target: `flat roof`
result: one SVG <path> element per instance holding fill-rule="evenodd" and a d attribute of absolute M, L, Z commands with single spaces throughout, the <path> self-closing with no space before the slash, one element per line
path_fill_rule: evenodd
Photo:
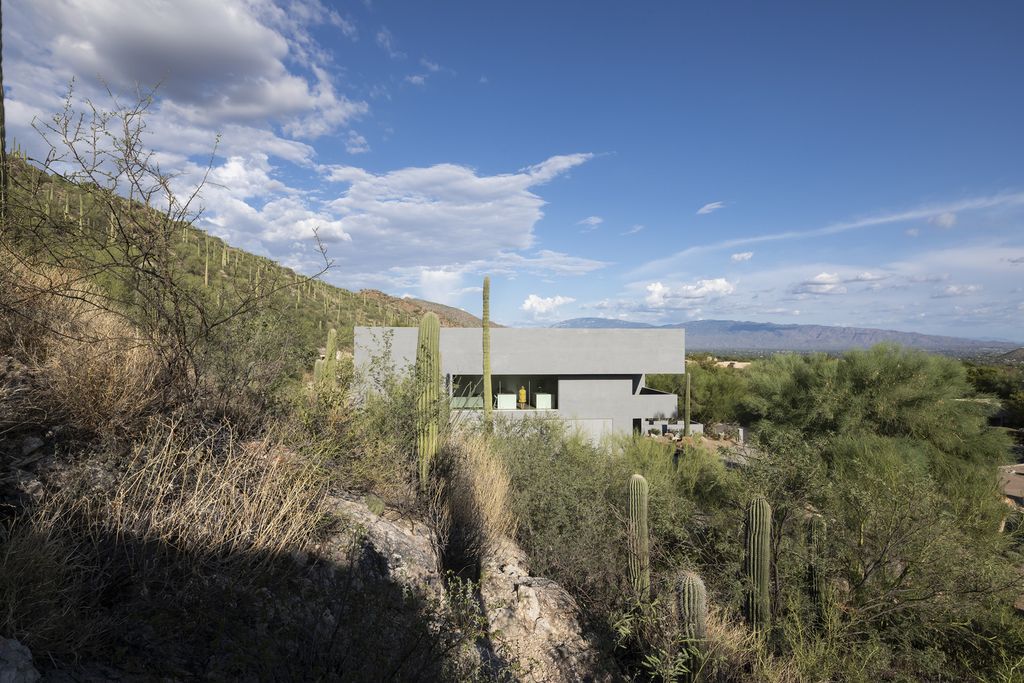
<path fill-rule="evenodd" d="M 552 328 L 491 328 L 491 374 L 586 375 L 611 374 L 683 373 L 685 360 L 685 334 L 683 329 L 574 329 Z M 355 327 L 355 363 L 359 365 L 380 354 L 386 337 L 391 337 L 391 354 L 397 366 L 414 363 L 418 329 L 413 327 Z M 441 328 L 442 371 L 448 374 L 482 374 L 482 328 Z"/>

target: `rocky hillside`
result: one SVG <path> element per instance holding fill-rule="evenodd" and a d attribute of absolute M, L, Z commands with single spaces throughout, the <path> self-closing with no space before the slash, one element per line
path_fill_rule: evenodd
<path fill-rule="evenodd" d="M 206 294 L 213 305 L 258 282 L 287 285 L 276 302 L 280 314 L 287 317 L 295 340 L 301 347 L 312 348 L 322 344 L 326 329 L 337 327 L 340 348 L 351 348 L 354 325 L 416 326 L 425 312 L 434 311 L 444 326 L 457 327 L 480 326 L 480 319 L 462 310 L 417 299 L 393 297 L 377 290 L 350 291 L 327 283 L 332 274 L 329 270 L 321 279 L 307 281 L 305 276 L 268 258 L 245 251 L 186 223 L 174 224 L 174 251 L 183 272 L 176 275 Z M 107 248 L 106 234 L 116 230 L 109 213 L 92 192 L 61 177 L 47 173 L 17 157 L 12 157 L 14 204 L 63 227 L 64 234 L 77 241 L 80 250 L 101 252 Z M 118 198 L 116 202 L 126 215 L 153 216 L 153 223 L 160 223 L 159 213 L 142 204 Z"/>

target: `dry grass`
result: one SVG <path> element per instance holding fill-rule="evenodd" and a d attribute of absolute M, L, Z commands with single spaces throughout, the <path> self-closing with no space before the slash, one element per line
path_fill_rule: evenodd
<path fill-rule="evenodd" d="M 79 544 L 65 536 L 62 511 L 59 505 L 38 512 L 30 518 L 9 522 L 3 529 L 0 538 L 0 633 L 31 643 L 33 647 L 55 656 L 74 656 L 93 639 L 101 637 L 106 630 L 105 621 L 95 611 L 98 594 L 100 568 L 85 566 Z"/>
<path fill-rule="evenodd" d="M 117 433 L 137 424 L 155 403 L 159 395 L 156 381 L 158 366 L 156 354 L 120 316 L 103 308 L 91 288 L 76 280 L 74 274 L 56 270 L 30 271 L 16 266 L 3 268 L 0 277 L 0 355 L 12 356 L 21 364 L 22 376 L 0 375 L 0 414 L 6 415 L 0 429 L 21 426 L 66 424 L 78 431 L 93 435 Z"/>
<path fill-rule="evenodd" d="M 137 444 L 126 472 L 118 475 L 111 490 L 98 490 L 87 466 L 76 470 L 78 480 L 69 479 L 61 493 L 47 498 L 30 513 L 8 525 L 0 555 L 0 630 L 23 639 L 38 655 L 73 656 L 85 647 L 104 647 L 102 623 L 113 629 L 129 615 L 162 612 L 156 595 L 173 602 L 186 594 L 182 577 L 221 576 L 238 590 L 261 574 L 261 570 L 281 565 L 276 561 L 307 549 L 327 519 L 324 476 L 316 469 L 270 439 L 238 443 L 228 429 L 189 433 L 179 421 L 153 427 Z M 103 595 L 103 610 L 96 607 Z"/>
<path fill-rule="evenodd" d="M 709 605 L 705 661 L 701 672 L 702 680 L 715 681 L 763 681 L 767 683 L 797 683 L 801 679 L 792 662 L 778 659 L 768 652 L 764 642 L 734 617 L 732 618 L 721 609 Z"/>
<path fill-rule="evenodd" d="M 492 451 L 485 438 L 481 435 L 460 433 L 453 436 L 446 445 L 440 461 L 448 475 L 445 484 L 438 492 L 434 507 L 434 523 L 442 536 L 443 552 L 455 566 L 450 568 L 460 569 L 470 564 L 478 565 L 486 557 L 497 549 L 502 539 L 510 537 L 514 534 L 516 524 L 511 509 L 510 476 L 501 458 Z"/>
<path fill-rule="evenodd" d="M 137 446 L 128 472 L 106 503 L 105 525 L 144 542 L 154 542 L 198 555 L 271 561 L 284 553 L 303 550 L 325 517 L 325 480 L 317 468 L 269 439 L 238 443 L 227 429 L 199 436 L 182 432 L 183 426 L 177 421 Z"/>

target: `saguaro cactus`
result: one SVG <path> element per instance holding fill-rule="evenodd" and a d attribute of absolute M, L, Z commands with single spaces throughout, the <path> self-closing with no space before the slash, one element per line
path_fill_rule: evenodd
<path fill-rule="evenodd" d="M 650 587 L 650 570 L 648 520 L 648 502 L 649 486 L 647 481 L 641 474 L 633 474 L 629 480 L 628 488 L 629 510 L 629 519 L 627 533 L 629 578 L 636 595 L 643 600 L 648 599 Z"/>
<path fill-rule="evenodd" d="M 700 576 L 693 572 L 686 571 L 680 575 L 675 586 L 675 602 L 677 617 L 687 640 L 700 641 L 706 639 L 707 612 L 707 598 L 705 585 Z"/>
<path fill-rule="evenodd" d="M 490 351 L 489 311 L 490 289 L 490 276 L 485 276 L 483 283 L 482 337 L 482 353 L 483 357 L 482 380 L 483 404 L 485 424 L 490 427 L 492 416 L 492 393 Z"/>
<path fill-rule="evenodd" d="M 437 315 L 428 311 L 420 321 L 416 361 L 416 380 L 418 384 L 417 411 L 417 450 L 421 491 L 427 485 L 431 463 L 438 450 L 439 417 L 438 412 L 441 386 L 440 359 L 440 324 Z"/>
<path fill-rule="evenodd" d="M 827 605 L 827 585 L 825 573 L 822 564 L 827 525 L 824 519 L 818 515 L 814 515 L 807 520 L 807 539 L 808 565 L 807 569 L 808 591 L 815 610 L 816 617 L 820 620 L 824 617 Z"/>
<path fill-rule="evenodd" d="M 707 597 L 704 583 L 697 573 L 685 572 L 678 577 L 675 588 L 675 607 L 676 615 L 684 641 L 687 672 L 681 679 L 683 681 L 695 681 L 699 662 L 699 656 L 707 636 Z"/>
<path fill-rule="evenodd" d="M 745 568 L 747 584 L 746 606 L 746 617 L 753 630 L 760 631 L 768 626 L 770 618 L 770 596 L 769 592 L 771 519 L 771 508 L 765 497 L 757 496 L 751 503 L 746 515 L 745 544 L 746 549 Z"/>
<path fill-rule="evenodd" d="M 336 377 L 337 359 L 337 330 L 334 328 L 329 328 L 325 350 L 324 367 L 324 372 L 325 378 L 329 384 L 333 385 Z"/>
<path fill-rule="evenodd" d="M 691 395 L 690 384 L 691 386 L 690 373 L 686 371 L 685 376 L 685 393 L 684 416 L 684 436 L 691 436 L 691 403 L 690 399 Z"/>

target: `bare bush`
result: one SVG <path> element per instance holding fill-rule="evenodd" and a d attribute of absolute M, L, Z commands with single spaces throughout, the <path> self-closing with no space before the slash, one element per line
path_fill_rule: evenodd
<path fill-rule="evenodd" d="M 5 261 L 17 264 L 21 273 L 31 274 L 14 305 L 23 308 L 37 297 L 55 295 L 72 300 L 85 298 L 131 325 L 156 355 L 158 374 L 155 383 L 165 404 L 197 395 L 210 371 L 208 351 L 224 343 L 224 330 L 238 320 L 256 315 L 275 294 L 303 284 L 323 273 L 329 265 L 325 256 L 323 269 L 311 278 L 290 276 L 282 269 L 268 268 L 254 279 L 236 281 L 213 296 L 203 280 L 189 274 L 183 254 L 190 237 L 199 238 L 192 227 L 202 211 L 198 206 L 207 177 L 201 173 L 189 188 L 187 180 L 163 170 L 145 144 L 147 111 L 153 100 L 153 92 L 140 92 L 133 101 L 122 102 L 111 93 L 109 109 L 88 101 L 77 103 L 69 89 L 64 108 L 48 121 L 35 121 L 36 128 L 51 149 L 46 159 L 11 163 L 7 222 L 0 229 L 0 253 Z M 74 274 L 55 289 L 47 289 L 45 274 L 54 267 Z M 35 326 L 54 327 L 61 319 L 31 318 Z M 206 168 L 212 167 L 216 147 Z"/>

